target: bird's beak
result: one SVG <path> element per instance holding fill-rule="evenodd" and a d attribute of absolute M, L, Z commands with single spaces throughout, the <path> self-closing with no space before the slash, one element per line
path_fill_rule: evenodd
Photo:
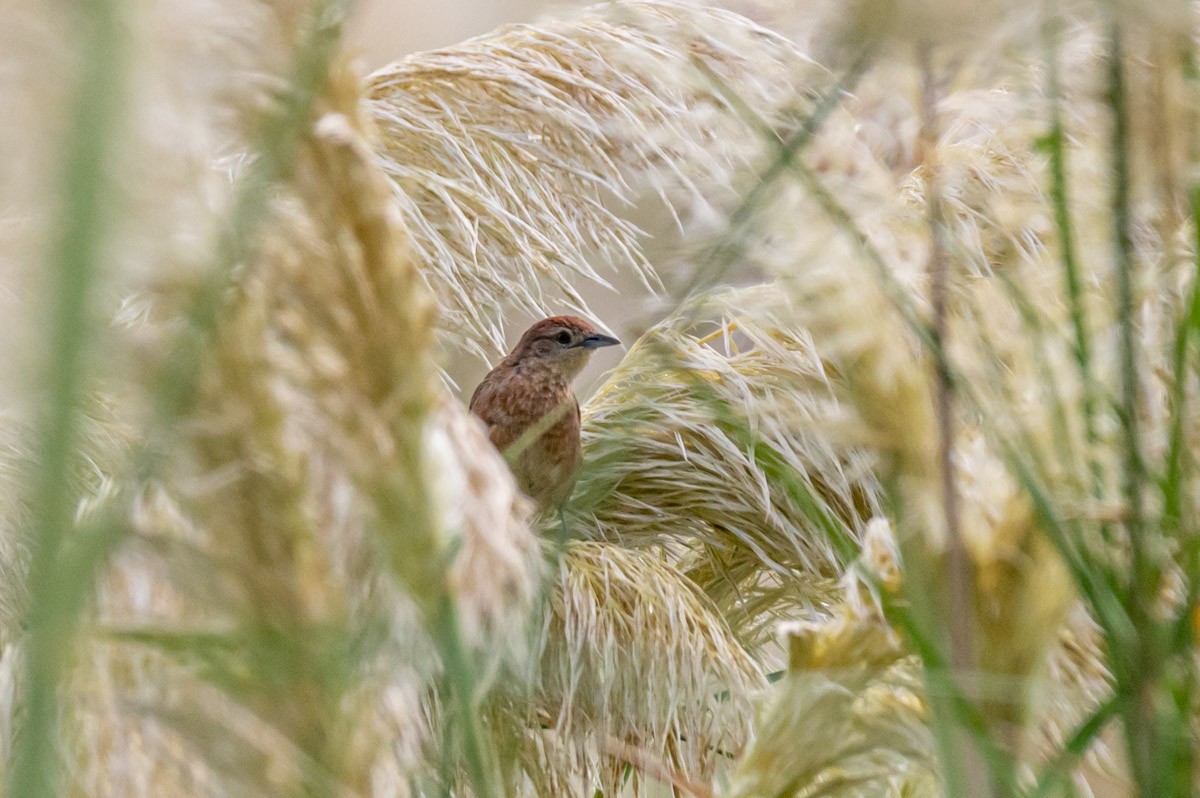
<path fill-rule="evenodd" d="M 620 341 L 614 337 L 598 333 L 587 336 L 579 345 L 581 348 L 592 349 L 610 346 L 619 345 Z"/>

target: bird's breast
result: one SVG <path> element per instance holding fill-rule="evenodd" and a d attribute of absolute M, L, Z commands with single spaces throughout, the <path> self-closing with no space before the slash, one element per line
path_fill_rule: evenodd
<path fill-rule="evenodd" d="M 520 488 L 543 507 L 557 506 L 569 496 L 580 459 L 580 426 L 578 405 L 568 383 L 543 370 L 501 366 L 487 376 L 473 398 L 470 408 L 487 423 L 492 443 L 505 455 Z"/>

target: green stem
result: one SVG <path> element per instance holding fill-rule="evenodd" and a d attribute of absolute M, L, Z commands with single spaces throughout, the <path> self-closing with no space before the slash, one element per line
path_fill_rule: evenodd
<path fill-rule="evenodd" d="M 1062 750 L 1049 765 L 1044 768 L 1031 794 L 1031 798 L 1045 798 L 1050 795 L 1054 788 L 1066 780 L 1078 762 L 1116 714 L 1120 706 L 1120 698 L 1115 696 L 1105 701 L 1085 722 L 1078 727 L 1064 745 Z"/>
<path fill-rule="evenodd" d="M 1167 472 L 1163 490 L 1163 531 L 1181 542 L 1179 561 L 1186 578 L 1187 588 L 1168 646 L 1173 658 L 1181 663 L 1182 674 L 1174 692 L 1177 728 L 1188 729 L 1192 719 L 1198 673 L 1195 657 L 1194 613 L 1200 596 L 1200 537 L 1195 534 L 1194 519 L 1185 516 L 1183 510 L 1183 486 L 1188 482 L 1194 463 L 1187 451 L 1184 428 L 1187 411 L 1187 381 L 1193 372 L 1188 366 L 1189 343 L 1200 333 L 1200 183 L 1193 182 L 1189 189 L 1193 253 L 1192 295 L 1185 317 L 1177 324 L 1173 362 L 1172 413 Z M 1196 753 L 1188 735 L 1179 747 L 1180 764 L 1173 768 L 1176 777 L 1169 787 L 1177 794 L 1186 794 L 1194 777 Z M 1197 61 L 1190 37 L 1181 37 L 1180 48 L 1182 70 L 1193 100 L 1197 97 Z M 1200 154 L 1200 146 L 1197 142 L 1196 118 L 1193 113 L 1189 130 L 1189 160 L 1194 166 Z"/>
<path fill-rule="evenodd" d="M 1014 281 L 1013 276 L 1005 272 L 998 272 L 996 276 L 1021 318 L 1024 340 L 1038 343 L 1037 351 L 1031 353 L 1031 359 L 1037 367 L 1039 388 L 1048 394 L 1047 399 L 1052 408 L 1051 433 L 1054 441 L 1053 454 L 1062 473 L 1069 474 L 1077 452 L 1070 434 L 1070 418 L 1047 347 L 1047 342 L 1054 334 L 1048 331 L 1037 308 Z M 987 362 L 996 374 L 996 380 L 1004 394 L 1005 407 L 1010 413 L 1017 412 L 1021 405 L 1008 383 L 1009 373 L 1004 367 L 1005 361 L 989 338 L 989 328 L 980 323 L 980 338 L 987 350 Z M 1030 458 L 1037 473 L 1048 474 L 1040 448 L 1026 430 L 1021 429 L 1023 439 L 1019 442 Z M 1021 427 L 1019 422 L 1013 426 Z"/>
<path fill-rule="evenodd" d="M 988 768 L 989 786 L 1002 790 L 1004 794 L 1016 795 L 1017 784 L 1011 756 L 997 745 L 987 720 L 976 705 L 968 699 L 951 673 L 948 661 L 935 641 L 937 633 L 922 627 L 930 624 L 924 619 L 936 619 L 937 615 L 932 609 L 921 611 L 915 605 L 906 607 L 895 601 L 880 585 L 876 585 L 879 595 L 884 597 L 884 612 L 889 621 L 908 637 L 922 662 L 929 691 L 929 699 L 936 718 L 931 724 L 946 761 L 946 795 L 980 795 L 975 784 L 957 787 L 965 775 L 965 769 L 958 767 L 962 757 L 957 754 L 957 735 L 952 735 L 953 727 L 960 725 L 972 734 L 972 739 Z M 906 587 L 906 592 L 910 599 L 924 600 Z"/>
<path fill-rule="evenodd" d="M 1164 507 L 1163 512 L 1164 532 L 1178 535 L 1183 518 L 1183 475 L 1186 453 L 1184 432 L 1187 410 L 1187 356 L 1191 339 L 1200 333 L 1200 186 L 1194 186 L 1190 192 L 1195 267 L 1191 295 L 1185 317 L 1177 326 L 1173 349 L 1172 372 L 1174 378 L 1171 394 L 1171 422 L 1166 473 L 1163 490 Z M 1190 575 L 1197 576 L 1197 572 L 1188 562 L 1185 567 Z"/>
<path fill-rule="evenodd" d="M 741 243 L 754 216 L 769 197 L 769 192 L 794 165 L 800 163 L 804 150 L 820 130 L 821 126 L 853 88 L 870 63 L 869 53 L 864 51 L 818 102 L 799 129 L 785 139 L 764 119 L 719 75 L 700 59 L 694 59 L 695 64 L 721 95 L 765 140 L 776 143 L 776 152 L 770 163 L 758 175 L 746 195 L 728 217 L 728 231 L 724 237 L 724 243 L 714 249 L 697 271 L 685 294 L 717 279 L 736 261 L 741 252 Z"/>
<path fill-rule="evenodd" d="M 1098 440 L 1095 423 L 1096 409 L 1096 387 L 1091 368 L 1092 351 L 1085 299 L 1074 242 L 1074 234 L 1069 202 L 1064 127 L 1062 119 L 1060 78 L 1056 40 L 1057 16 L 1053 8 L 1054 0 L 1047 0 L 1043 36 L 1047 74 L 1047 92 L 1049 100 L 1050 132 L 1047 139 L 1051 170 L 1051 195 L 1059 241 L 1059 249 L 1074 336 L 1073 352 L 1081 383 L 1085 433 L 1089 448 L 1093 448 Z M 1085 456 L 1092 475 L 1094 496 L 1102 490 L 1102 477 L 1099 464 L 1089 449 Z"/>
<path fill-rule="evenodd" d="M 1141 580 L 1148 574 L 1141 534 L 1143 530 L 1143 498 L 1144 464 L 1141 456 L 1139 416 L 1139 377 L 1135 315 L 1134 270 L 1129 189 L 1130 178 L 1127 141 L 1129 136 L 1123 72 L 1123 59 L 1119 28 L 1113 28 L 1109 62 L 1110 96 L 1114 120 L 1113 128 L 1112 205 L 1115 233 L 1115 268 L 1118 286 L 1118 318 L 1120 330 L 1120 355 L 1122 404 L 1120 421 L 1124 439 L 1123 489 L 1126 495 L 1130 545 L 1134 560 L 1136 585 L 1149 588 L 1154 585 Z"/>
<path fill-rule="evenodd" d="M 497 768 L 479 719 L 480 715 L 476 694 L 475 669 L 464 641 L 453 596 L 446 592 L 439 600 L 433 624 L 433 631 L 441 653 L 445 670 L 444 680 L 450 694 L 461 739 L 463 758 L 477 796 L 481 798 L 497 798 L 500 794 Z"/>
<path fill-rule="evenodd" d="M 973 564 L 963 542 L 953 453 L 955 440 L 955 395 L 951 368 L 947 357 L 938 357 L 934 371 L 935 414 L 938 431 L 938 463 L 941 480 L 941 496 L 946 539 L 947 573 L 946 599 L 950 608 L 949 619 L 950 660 L 953 668 L 965 670 L 973 667 L 973 631 L 971 622 L 974 590 Z M 945 354 L 949 335 L 948 300 L 950 265 L 946 250 L 946 233 L 940 193 L 940 175 L 937 150 L 936 87 L 929 49 L 924 45 L 919 52 L 922 92 L 922 118 L 920 135 L 926 182 L 927 223 L 931 241 L 927 270 L 930 283 L 930 302 L 933 316 L 931 330 L 935 348 Z"/>
<path fill-rule="evenodd" d="M 48 315 L 51 326 L 49 410 L 41 436 L 40 461 L 33 506 L 37 509 L 31 555 L 29 629 L 25 658 L 24 721 L 16 741 L 8 794 L 33 798 L 58 794 L 55 785 L 56 759 L 57 689 L 76 623 L 65 589 L 56 579 L 61 548 L 72 523 L 76 499 L 71 474 L 76 454 L 80 406 L 84 392 L 91 292 L 102 265 L 106 221 L 112 193 L 113 153 L 119 135 L 124 77 L 118 1 L 98 0 L 79 6 L 84 17 L 77 29 L 84 33 L 82 67 L 67 132 L 57 229 L 62 232 L 52 255 L 56 304 Z"/>
<path fill-rule="evenodd" d="M 1112 25 L 1109 59 L 1109 100 L 1113 114 L 1112 149 L 1112 210 L 1115 232 L 1115 266 L 1118 288 L 1119 351 L 1121 378 L 1121 401 L 1120 424 L 1123 436 L 1122 486 L 1127 508 L 1126 528 L 1133 572 L 1129 584 L 1128 605 L 1137 636 L 1135 647 L 1124 652 L 1125 663 L 1114 663 L 1117 680 L 1128 679 L 1124 686 L 1131 699 L 1123 706 L 1127 747 L 1134 778 L 1144 796 L 1159 795 L 1160 769 L 1155 757 L 1158 739 L 1158 720 L 1155 708 L 1156 679 L 1160 673 L 1155 648 L 1154 622 L 1150 606 L 1158 592 L 1159 580 L 1156 567 L 1146 551 L 1143 494 L 1145 468 L 1141 452 L 1139 416 L 1139 375 L 1136 339 L 1133 248 L 1131 235 L 1130 172 L 1128 157 L 1129 128 L 1120 26 Z"/>

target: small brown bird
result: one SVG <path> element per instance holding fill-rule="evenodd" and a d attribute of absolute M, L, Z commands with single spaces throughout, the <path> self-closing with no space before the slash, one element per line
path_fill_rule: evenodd
<path fill-rule="evenodd" d="M 487 424 L 491 442 L 504 454 L 521 490 L 545 509 L 560 507 L 570 496 L 581 457 L 579 406 L 570 384 L 586 365 L 594 349 L 619 344 L 617 339 L 599 332 L 590 323 L 573 316 L 555 316 L 538 321 L 526 331 L 512 351 L 486 375 L 470 399 L 470 410 Z"/>

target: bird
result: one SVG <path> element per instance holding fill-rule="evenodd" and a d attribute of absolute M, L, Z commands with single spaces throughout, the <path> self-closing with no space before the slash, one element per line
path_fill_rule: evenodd
<path fill-rule="evenodd" d="M 487 374 L 472 394 L 468 409 L 486 424 L 489 440 L 505 457 L 520 489 L 543 510 L 556 509 L 562 514 L 562 507 L 571 494 L 581 459 L 579 406 L 571 385 L 597 348 L 619 345 L 618 339 L 600 332 L 592 324 L 576 316 L 560 315 L 541 319 L 527 329 L 513 349 Z"/>

